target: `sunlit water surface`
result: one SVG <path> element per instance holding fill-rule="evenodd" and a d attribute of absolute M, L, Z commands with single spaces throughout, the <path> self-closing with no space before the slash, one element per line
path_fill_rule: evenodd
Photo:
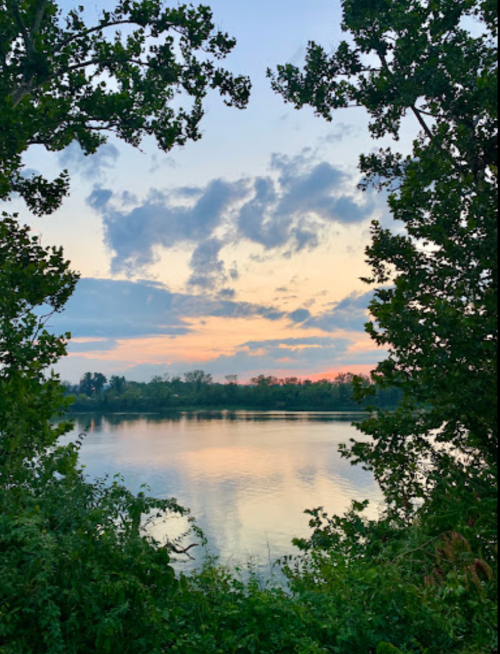
<path fill-rule="evenodd" d="M 353 500 L 371 499 L 374 514 L 380 508 L 381 494 L 371 474 L 341 458 L 338 451 L 339 444 L 361 436 L 351 424 L 357 416 L 332 413 L 276 413 L 239 411 L 180 413 L 162 417 L 154 416 L 111 415 L 100 417 L 78 416 L 71 439 L 82 432 L 87 432 L 79 458 L 90 478 L 121 475 L 130 491 L 139 492 L 145 483 L 154 497 L 175 497 L 182 506 L 189 507 L 208 538 L 208 553 L 219 557 L 222 562 L 232 566 L 243 565 L 251 558 L 258 569 L 265 570 L 277 557 L 293 553 L 292 538 L 310 535 L 309 519 L 304 510 L 322 506 L 330 513 L 343 512 Z M 184 526 L 177 521 L 157 527 L 155 536 L 160 539 L 176 536 Z M 196 557 L 199 562 L 206 552 L 198 548 Z"/>

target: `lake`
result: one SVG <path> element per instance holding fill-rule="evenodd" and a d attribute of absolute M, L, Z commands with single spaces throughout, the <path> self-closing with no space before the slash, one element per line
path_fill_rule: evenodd
<path fill-rule="evenodd" d="M 78 416 L 71 439 L 81 432 L 87 432 L 79 458 L 90 478 L 122 474 L 127 487 L 136 493 L 146 483 L 155 497 L 175 497 L 182 506 L 189 507 L 208 538 L 208 553 L 220 557 L 221 562 L 233 566 L 244 565 L 250 558 L 262 572 L 275 558 L 295 552 L 291 542 L 294 537 L 306 537 L 310 532 L 305 510 L 322 506 L 330 513 L 343 512 L 353 500 L 372 500 L 372 514 L 377 514 L 382 498 L 372 475 L 342 459 L 338 452 L 339 444 L 361 436 L 351 423 L 360 416 L 331 413 L 298 413 L 241 411 L 176 413 L 167 416 L 139 415 Z M 169 533 L 182 530 L 183 525 L 170 522 L 167 528 Z M 198 562 L 204 553 L 196 549 Z M 156 537 L 163 538 L 164 534 L 155 533 Z"/>

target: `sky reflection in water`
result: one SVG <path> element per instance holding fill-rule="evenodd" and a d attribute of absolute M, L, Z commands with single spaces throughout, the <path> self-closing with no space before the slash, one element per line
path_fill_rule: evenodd
<path fill-rule="evenodd" d="M 258 566 L 269 565 L 269 561 L 293 552 L 292 539 L 310 534 L 304 509 L 322 506 L 330 513 L 343 512 L 353 499 L 373 501 L 372 512 L 376 513 L 381 503 L 381 493 L 370 474 L 340 458 L 338 445 L 360 435 L 351 424 L 353 417 L 344 414 L 243 412 L 204 412 L 171 414 L 167 417 L 118 415 L 99 417 L 78 416 L 73 435 L 87 431 L 80 459 L 90 477 L 122 474 L 128 487 L 136 493 L 144 483 L 150 487 L 152 495 L 158 497 L 176 497 L 180 504 L 190 508 L 209 540 L 209 553 L 220 556 L 222 562 L 239 565 L 254 557 Z"/>

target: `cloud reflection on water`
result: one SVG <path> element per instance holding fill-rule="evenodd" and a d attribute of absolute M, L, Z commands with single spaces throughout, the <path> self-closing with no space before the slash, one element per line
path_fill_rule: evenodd
<path fill-rule="evenodd" d="M 359 435 L 346 416 L 317 413 L 200 412 L 192 414 L 177 413 L 167 417 L 118 415 L 94 418 L 81 453 L 81 462 L 92 477 L 122 473 L 129 488 L 137 492 L 142 484 L 147 484 L 156 497 L 176 497 L 181 504 L 190 508 L 208 538 L 210 552 L 221 557 L 224 562 L 243 563 L 253 554 L 264 566 L 272 558 L 292 553 L 291 538 L 308 536 L 308 518 L 304 513 L 304 509 L 322 506 L 330 513 L 342 513 L 353 499 L 370 499 L 373 503 L 372 511 L 377 511 L 382 496 L 371 475 L 340 458 L 337 445 Z M 87 429 L 90 419 L 79 417 L 76 427 L 77 432 Z"/>

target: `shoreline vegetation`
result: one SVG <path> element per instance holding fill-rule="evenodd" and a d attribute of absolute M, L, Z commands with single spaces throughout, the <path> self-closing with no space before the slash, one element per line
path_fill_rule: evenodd
<path fill-rule="evenodd" d="M 108 379 L 100 373 L 86 373 L 78 385 L 65 384 L 65 393 L 73 400 L 69 413 L 86 412 L 101 412 L 112 413 L 121 412 L 148 413 L 153 412 L 211 410 L 288 411 L 364 412 L 374 410 L 394 410 L 403 396 L 396 388 L 381 389 L 368 401 L 357 401 L 356 396 L 361 388 L 369 388 L 371 384 L 368 377 L 356 377 L 350 373 L 340 374 L 333 380 L 312 381 L 295 378 L 279 379 L 275 377 L 262 375 L 252 379 L 250 384 L 239 384 L 233 376 L 225 383 L 215 383 L 211 376 L 202 371 L 187 372 L 183 377 L 155 377 L 148 383 L 133 382 L 117 376 Z"/>

